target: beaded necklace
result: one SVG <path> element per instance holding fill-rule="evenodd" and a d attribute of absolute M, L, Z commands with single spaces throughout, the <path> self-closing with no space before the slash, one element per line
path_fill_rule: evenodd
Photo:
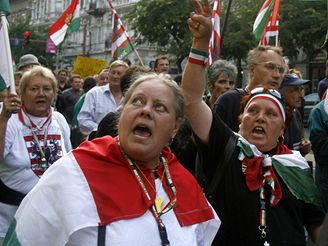
<path fill-rule="evenodd" d="M 161 218 L 161 216 L 171 210 L 175 206 L 176 202 L 176 189 L 171 178 L 171 177 L 166 159 L 161 155 L 160 158 L 162 163 L 164 167 L 163 174 L 165 173 L 166 182 L 169 184 L 170 190 L 173 194 L 173 198 L 169 202 L 168 204 L 163 207 L 164 202 L 162 198 L 157 195 L 155 188 L 151 185 L 155 192 L 156 197 L 152 206 L 151 207 L 151 211 L 157 222 L 159 230 L 160 237 L 162 242 L 162 246 L 169 246 L 170 244 L 168 238 L 167 232 L 164 224 Z M 144 182 L 143 182 L 142 178 L 140 174 L 141 173 L 147 181 L 151 184 L 149 180 L 145 176 L 137 166 L 126 154 L 122 148 L 118 139 L 118 143 L 121 152 L 124 157 L 128 162 L 132 170 L 147 198 L 150 202 L 152 200 Z"/>

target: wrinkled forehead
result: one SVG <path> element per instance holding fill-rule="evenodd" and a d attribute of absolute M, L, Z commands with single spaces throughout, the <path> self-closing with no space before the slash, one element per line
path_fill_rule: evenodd
<path fill-rule="evenodd" d="M 268 50 L 261 52 L 258 59 L 260 60 L 257 62 L 268 62 L 270 61 L 277 64 L 281 66 L 285 65 L 285 63 L 282 56 L 279 55 L 279 54 L 272 50 Z"/>

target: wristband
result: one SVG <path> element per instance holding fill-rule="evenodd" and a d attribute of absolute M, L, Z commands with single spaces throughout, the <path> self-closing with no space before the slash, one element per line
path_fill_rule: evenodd
<path fill-rule="evenodd" d="M 207 52 L 206 52 L 191 48 L 188 59 L 189 62 L 195 64 L 205 66 L 207 65 L 209 53 Z"/>

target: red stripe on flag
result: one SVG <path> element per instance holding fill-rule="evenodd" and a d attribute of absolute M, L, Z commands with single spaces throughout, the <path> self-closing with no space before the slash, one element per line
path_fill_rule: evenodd
<path fill-rule="evenodd" d="M 220 57 L 220 48 L 221 44 L 220 35 L 220 2 L 219 0 L 215 0 L 213 4 L 212 19 L 212 27 L 213 25 L 212 36 L 210 41 L 209 52 L 209 65 L 211 65 L 214 61 L 219 59 Z"/>
<path fill-rule="evenodd" d="M 260 41 L 260 45 L 269 45 L 269 38 L 272 37 L 277 37 L 276 40 L 278 40 L 279 26 L 279 14 L 280 4 L 280 0 L 274 0 L 274 5 L 271 13 L 268 19 L 268 22 L 266 27 L 265 28 Z M 278 46 L 279 44 L 278 45 L 277 41 L 275 45 Z M 267 33 L 270 32 L 272 33 Z"/>
<path fill-rule="evenodd" d="M 66 24 L 70 25 L 70 23 L 73 17 L 73 15 L 77 5 L 79 4 L 79 0 L 73 0 L 71 4 L 64 12 L 60 18 L 51 26 L 48 32 L 49 35 L 51 35 L 56 32 Z"/>

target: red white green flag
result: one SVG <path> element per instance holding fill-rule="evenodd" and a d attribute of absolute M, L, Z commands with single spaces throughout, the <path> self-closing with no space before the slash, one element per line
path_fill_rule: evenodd
<path fill-rule="evenodd" d="M 72 2 L 65 11 L 62 15 L 50 28 L 48 32 L 50 38 L 56 46 L 59 46 L 65 39 L 66 35 L 73 31 L 77 31 L 79 29 L 80 25 L 80 5 L 79 0 L 73 0 Z"/>
<path fill-rule="evenodd" d="M 256 40 L 260 41 L 260 44 L 266 45 L 269 44 L 269 38 L 273 36 L 277 37 L 276 38 L 276 45 L 278 45 L 278 31 L 279 21 L 278 23 L 279 16 L 280 0 L 266 0 L 263 5 L 256 18 L 253 27 L 253 33 L 255 36 Z"/>
<path fill-rule="evenodd" d="M 4 15 L 1 15 L 0 20 L 0 55 L 1 59 L 0 68 L 0 91 L 1 91 L 10 86 L 11 86 L 11 92 L 13 93 L 15 92 L 14 75 L 13 66 L 10 43 L 8 28 L 8 24 L 6 16 L 10 14 L 10 7 L 9 0 L 1 0 L 0 3 L 0 12 L 4 13 Z"/>
<path fill-rule="evenodd" d="M 208 60 L 209 67 L 216 59 L 217 61 L 220 57 L 220 47 L 221 43 L 220 32 L 220 2 L 219 0 L 215 0 L 213 4 L 212 18 L 212 25 L 213 27 L 212 34 L 210 42 L 209 51 L 209 62 Z"/>
<path fill-rule="evenodd" d="M 123 59 L 130 53 L 134 50 L 134 45 L 133 47 L 132 41 L 121 20 L 119 16 L 113 6 L 111 0 L 108 1 L 112 11 L 112 39 L 111 54 L 114 60 L 115 59 Z"/>

